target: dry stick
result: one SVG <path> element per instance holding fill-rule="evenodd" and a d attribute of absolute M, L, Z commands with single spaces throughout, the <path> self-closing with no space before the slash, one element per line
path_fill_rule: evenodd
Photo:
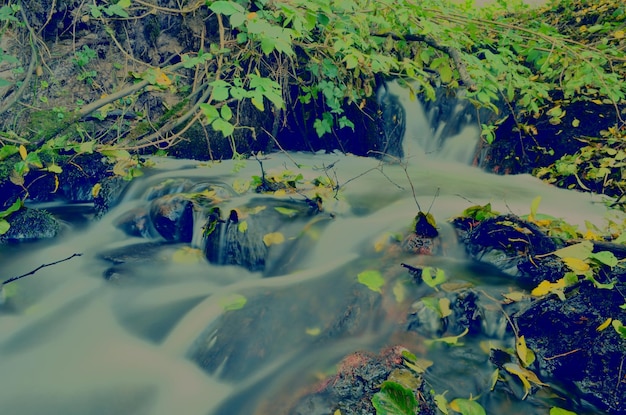
<path fill-rule="evenodd" d="M 70 256 L 66 258 L 56 261 L 49 263 L 43 264 L 38 267 L 35 269 L 27 273 L 17 276 L 18 277 L 13 277 L 2 282 L 1 286 L 3 286 L 7 284 L 23 278 L 27 276 L 32 275 L 41 269 L 45 267 L 47 267 L 61 263 L 69 260 L 75 257 L 82 256 L 82 253 L 75 253 Z"/>

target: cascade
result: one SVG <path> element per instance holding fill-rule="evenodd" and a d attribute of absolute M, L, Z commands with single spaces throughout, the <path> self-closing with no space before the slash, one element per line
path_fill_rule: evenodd
<path fill-rule="evenodd" d="M 463 98 L 462 93 L 457 96 L 446 96 L 445 92 L 439 91 L 437 100 L 432 102 L 425 102 L 418 97 L 412 96 L 408 88 L 401 87 L 395 80 L 387 83 L 379 89 L 377 99 L 382 108 L 384 118 L 393 117 L 401 119 L 402 130 L 402 151 L 396 150 L 388 151 L 393 155 L 401 155 L 405 157 L 421 159 L 425 158 L 450 161 L 465 164 L 471 164 L 475 156 L 476 148 L 480 137 L 480 133 L 476 119 L 476 110 L 471 103 Z M 399 128 L 397 123 L 386 122 L 389 128 Z M 392 136 L 394 131 L 389 131 L 386 136 Z"/>
<path fill-rule="evenodd" d="M 320 176 L 320 166 L 336 166 L 328 174 L 343 187 L 336 199 L 326 194 L 322 213 L 313 212 L 298 193 L 261 197 L 253 192 L 234 192 L 235 185 L 259 174 L 257 163 L 249 162 L 235 172 L 233 161 L 210 165 L 188 161 L 155 159 L 155 171 L 133 181 L 122 202 L 99 221 L 75 227 L 69 218 L 67 230 L 54 241 L 0 248 L 3 276 L 7 278 L 78 252 L 83 256 L 41 270 L 15 283 L 5 304 L 0 306 L 0 400 L 3 414 L 149 414 L 229 415 L 278 413 L 262 407 L 315 384 L 315 373 L 326 373 L 347 354 L 357 350 L 379 351 L 392 339 L 411 340 L 407 347 L 433 361 L 434 385 L 440 393 L 449 388 L 449 398 L 482 395 L 481 385 L 494 369 L 480 349 L 481 340 L 504 340 L 507 322 L 497 310 L 485 317 L 482 337 L 467 340 L 472 353 L 458 353 L 452 348 L 426 348 L 423 335 L 407 334 L 393 282 L 374 292 L 357 281 L 360 274 L 371 269 L 402 283 L 416 301 L 435 292 L 424 284 L 415 288 L 398 260 L 388 261 L 393 252 L 390 236 L 406 231 L 417 211 L 407 173 L 422 207 L 435 200 L 431 211 L 440 224 L 472 205 L 491 203 L 494 210 L 527 215 L 533 197 L 542 196 L 540 211 L 582 226 L 586 220 L 601 226 L 608 212 L 598 196 L 553 188 L 529 175 L 495 176 L 469 166 L 479 134 L 460 104 L 451 104 L 449 116 L 409 99 L 407 92 L 392 84 L 388 87 L 405 109 L 405 166 L 341 154 L 271 154 L 264 163 L 266 171 L 282 171 L 297 159 L 307 182 Z M 261 218 L 258 238 L 277 232 L 283 237 L 259 243 L 257 251 L 268 251 L 263 267 L 224 266 L 226 251 L 218 251 L 215 264 L 206 259 L 202 234 L 207 211 L 180 209 L 193 223 L 190 238 L 168 240 L 151 232 L 129 234 L 116 224 L 131 211 L 148 212 L 156 199 L 187 192 L 214 195 L 213 190 L 222 200 L 222 215 L 216 236 L 218 246 L 254 228 L 254 214 Z M 487 268 L 473 269 L 449 228 L 442 225 L 446 254 L 432 259 L 432 265 L 446 270 L 452 280 L 470 282 L 496 297 L 503 288 L 502 275 Z M 540 401 L 510 403 L 510 396 L 494 394 L 487 413 L 546 414 L 547 410 Z M 425 315 L 433 333 L 444 330 L 430 315 Z M 236 220 L 228 215 L 231 209 L 239 212 Z M 471 367 L 471 374 L 458 369 Z"/>

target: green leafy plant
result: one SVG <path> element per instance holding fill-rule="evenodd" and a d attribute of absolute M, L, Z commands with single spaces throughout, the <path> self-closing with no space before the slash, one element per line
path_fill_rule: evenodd
<path fill-rule="evenodd" d="M 6 234 L 10 228 L 10 223 L 6 220 L 11 214 L 21 209 L 23 205 L 23 201 L 21 199 L 17 199 L 13 204 L 6 209 L 0 212 L 0 235 Z"/>

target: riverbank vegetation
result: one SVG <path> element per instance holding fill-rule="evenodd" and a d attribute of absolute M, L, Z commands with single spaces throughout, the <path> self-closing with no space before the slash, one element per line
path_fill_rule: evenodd
<path fill-rule="evenodd" d="M 431 101 L 452 95 L 472 102 L 481 135 L 474 162 L 497 173 L 530 172 L 554 185 L 613 196 L 608 203 L 622 209 L 625 203 L 626 131 L 626 7 L 621 0 L 562 0 L 534 9 L 520 2 L 497 2 L 484 8 L 438 0 L 235 0 L 199 1 L 147 0 L 38 2 L 13 0 L 0 8 L 0 235 L 5 234 L 26 200 L 45 201 L 62 196 L 75 201 L 94 201 L 111 180 L 130 181 L 149 167 L 148 155 L 216 160 L 257 158 L 262 172 L 241 186 L 242 194 L 253 188 L 265 193 L 293 191 L 306 199 L 306 211 L 323 212 L 322 190 L 332 199 L 340 191 L 329 167 L 309 183 L 312 192 L 302 193 L 303 174 L 290 170 L 267 176 L 259 154 L 275 151 L 321 150 L 380 156 L 402 139 L 401 114 L 385 115 L 382 97 L 386 81 L 396 80 L 416 99 Z M 557 266 L 562 278 L 537 280 L 529 291 L 536 298 L 554 295 L 561 301 L 580 282 L 612 293 L 621 276 L 615 269 L 625 254 L 615 247 L 624 242 L 623 223 L 612 223 L 605 233 L 589 224 L 585 232 L 557 218 L 538 215 L 538 199 L 525 220 L 492 212 L 489 205 L 469 208 L 460 219 L 470 221 L 469 234 L 480 235 L 476 228 L 496 225 L 510 236 L 488 248 L 495 252 L 510 241 L 503 253 L 528 266 Z M 440 394 L 418 402 L 407 384 L 388 378 L 372 400 L 377 413 L 410 414 L 432 399 L 443 413 L 481 414 L 485 411 L 470 398 L 448 401 Z M 536 358 L 523 336 L 515 332 L 515 347 L 494 373 L 493 384 L 520 379 L 526 397 L 543 384 L 530 368 Z M 611 325 L 621 340 L 626 336 L 619 312 L 607 309 L 598 334 Z M 433 289 L 446 279 L 443 271 L 422 267 L 420 277 Z M 359 281 L 375 292 L 384 281 L 378 271 L 358 274 Z M 228 220 L 236 236 L 247 233 L 249 223 L 234 210 Z M 451 314 L 449 299 L 432 297 L 429 307 L 444 318 Z M 258 241 L 262 253 L 285 240 L 279 232 L 271 232 Z M 414 372 L 409 380 L 424 373 L 414 369 L 416 359 L 407 353 L 398 361 Z M 550 247 L 533 252 L 530 234 L 549 240 Z M 218 209 L 204 235 L 207 239 L 223 220 Z M 183 212 L 192 216 L 192 196 L 180 200 Z M 267 212 L 291 217 L 295 210 L 281 206 Z M 420 247 L 435 236 L 418 235 Z M 71 198 L 81 180 L 88 185 Z M 456 343 L 463 335 L 443 339 Z M 572 413 L 554 406 L 554 413 Z"/>

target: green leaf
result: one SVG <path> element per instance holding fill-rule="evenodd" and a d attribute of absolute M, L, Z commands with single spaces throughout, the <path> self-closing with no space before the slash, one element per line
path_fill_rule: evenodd
<path fill-rule="evenodd" d="M 385 281 L 380 272 L 376 270 L 367 270 L 357 274 L 358 282 L 366 286 L 371 290 L 377 292 L 382 293 L 381 289 L 384 285 Z"/>
<path fill-rule="evenodd" d="M 231 119 L 232 119 L 233 114 L 231 109 L 226 105 L 225 105 L 221 108 L 220 115 L 221 113 L 221 118 L 227 121 L 228 121 Z"/>
<path fill-rule="evenodd" d="M 616 332 L 622 337 L 622 339 L 626 340 L 626 328 L 622 323 L 620 320 L 613 319 L 611 323 Z"/>
<path fill-rule="evenodd" d="M 463 415 L 486 415 L 484 408 L 477 402 L 472 400 L 466 399 L 458 398 L 450 402 L 450 407 L 454 410 L 461 413 Z"/>
<path fill-rule="evenodd" d="M 436 289 L 436 286 L 446 281 L 446 277 L 445 272 L 443 269 L 428 267 L 424 267 L 422 270 L 422 280 L 429 286 Z"/>
<path fill-rule="evenodd" d="M 0 148 L 0 161 L 1 161 L 17 153 L 18 153 L 19 149 L 17 146 L 13 145 L 5 145 Z"/>
<path fill-rule="evenodd" d="M 17 199 L 10 207 L 3 211 L 0 211 L 0 219 L 6 218 L 7 217 L 13 213 L 19 210 L 23 205 L 23 203 L 21 199 Z"/>
<path fill-rule="evenodd" d="M 532 221 L 536 219 L 537 215 L 537 211 L 541 201 L 541 196 L 536 196 L 531 203 L 529 220 Z"/>
<path fill-rule="evenodd" d="M 215 106 L 212 105 L 207 103 L 200 103 L 200 108 L 206 117 L 207 119 L 207 124 L 211 124 L 215 119 L 220 118 L 220 114 Z"/>
<path fill-rule="evenodd" d="M 238 224 L 238 231 L 242 233 L 244 233 L 246 232 L 248 228 L 248 224 L 247 221 L 240 221 Z"/>
<path fill-rule="evenodd" d="M 449 336 L 436 339 L 432 339 L 426 340 L 424 341 L 427 346 L 429 346 L 439 342 L 440 343 L 445 343 L 452 346 L 462 346 L 463 344 L 464 343 L 459 343 L 459 340 L 469 332 L 469 328 L 465 328 L 465 330 L 460 334 L 456 336 Z"/>
<path fill-rule="evenodd" d="M 210 10 L 216 13 L 225 15 L 230 16 L 238 12 L 241 13 L 245 13 L 245 9 L 237 3 L 230 1 L 214 1 L 209 7 Z"/>
<path fill-rule="evenodd" d="M 413 391 L 398 383 L 390 381 L 385 381 L 381 386 L 381 390 L 372 397 L 372 403 L 376 411 L 376 415 L 415 415 L 419 409 L 417 400 Z"/>
<path fill-rule="evenodd" d="M 292 217 L 298 214 L 299 212 L 298 210 L 290 208 L 280 207 L 275 207 L 274 209 L 281 214 L 290 217 Z"/>
<path fill-rule="evenodd" d="M 590 254 L 589 258 L 593 259 L 599 262 L 612 268 L 618 264 L 618 260 L 612 252 L 608 251 L 602 251 Z"/>
<path fill-rule="evenodd" d="M 233 294 L 220 299 L 218 300 L 219 304 L 223 309 L 225 311 L 232 311 L 240 309 L 244 307 L 247 302 L 247 298 L 242 295 L 238 294 Z"/>
<path fill-rule="evenodd" d="M 562 248 L 551 253 L 561 258 L 574 258 L 584 260 L 589 258 L 593 250 L 593 243 L 587 240 L 582 242 Z"/>
<path fill-rule="evenodd" d="M 220 118 L 218 118 L 213 121 L 212 125 L 213 129 L 217 131 L 221 131 L 224 137 L 227 137 L 231 135 L 234 131 L 234 126 L 230 123 Z"/>
<path fill-rule="evenodd" d="M 0 235 L 2 235 L 6 233 L 10 228 L 10 224 L 4 219 L 0 219 Z"/>

